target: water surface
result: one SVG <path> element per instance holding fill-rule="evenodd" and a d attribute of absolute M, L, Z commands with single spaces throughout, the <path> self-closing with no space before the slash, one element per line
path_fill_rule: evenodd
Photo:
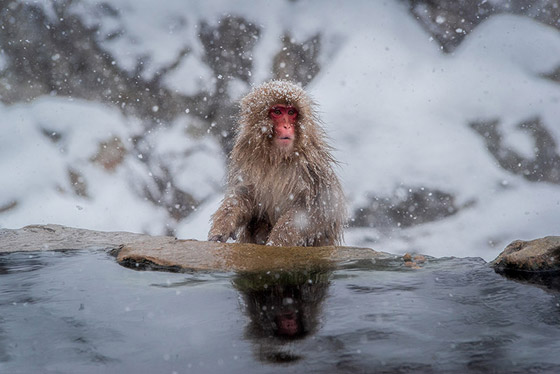
<path fill-rule="evenodd" d="M 560 372 L 560 298 L 557 292 L 509 280 L 497 274 L 480 259 L 441 259 L 428 262 L 420 269 L 409 269 L 396 260 L 364 261 L 342 265 L 336 269 L 320 267 L 297 272 L 187 274 L 132 270 L 118 265 L 110 255 L 102 251 L 12 253 L 0 255 L 0 373 L 310 373 L 339 372 L 343 373 L 470 372 L 493 373 Z"/>

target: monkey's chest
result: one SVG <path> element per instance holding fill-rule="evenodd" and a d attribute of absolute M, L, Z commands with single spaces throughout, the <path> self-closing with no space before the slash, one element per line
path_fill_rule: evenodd
<path fill-rule="evenodd" d="M 273 225 L 285 213 L 299 204 L 301 204 L 302 196 L 306 188 L 304 181 L 289 173 L 281 173 L 277 171 L 273 171 L 258 180 L 253 181 L 256 212 L 259 216 L 267 220 Z"/>

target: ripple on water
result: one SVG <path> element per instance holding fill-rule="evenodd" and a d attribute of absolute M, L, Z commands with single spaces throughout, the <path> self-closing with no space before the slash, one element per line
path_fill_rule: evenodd
<path fill-rule="evenodd" d="M 13 253 L 0 256 L 0 371 L 5 372 L 115 373 L 128 372 L 270 373 L 285 372 L 495 372 L 499 373 L 554 372 L 560 369 L 560 346 L 560 303 L 558 293 L 507 279 L 497 274 L 479 259 L 430 259 L 419 269 L 406 268 L 399 259 L 349 262 L 336 269 L 314 268 L 296 272 L 282 271 L 255 273 L 171 273 L 133 270 L 121 267 L 105 252 L 60 252 Z"/>

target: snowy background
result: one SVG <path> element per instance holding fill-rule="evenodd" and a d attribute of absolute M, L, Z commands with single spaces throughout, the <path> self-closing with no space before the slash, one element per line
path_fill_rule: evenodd
<path fill-rule="evenodd" d="M 348 199 L 351 216 L 345 244 L 398 253 L 414 251 L 435 256 L 479 256 L 491 261 L 510 241 L 560 234 L 560 12 L 558 0 L 512 1 L 501 0 L 459 1 L 380 0 L 376 1 L 246 1 L 122 0 L 26 1 L 0 0 L 0 228 L 19 228 L 26 225 L 54 223 L 97 230 L 142 232 L 205 240 L 211 215 L 222 199 L 226 157 L 230 147 L 237 101 L 254 85 L 271 78 L 288 77 L 302 83 L 319 105 L 321 116 L 341 164 L 338 170 Z"/>

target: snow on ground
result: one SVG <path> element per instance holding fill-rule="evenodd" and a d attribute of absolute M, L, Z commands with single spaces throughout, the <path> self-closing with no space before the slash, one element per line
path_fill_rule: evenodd
<path fill-rule="evenodd" d="M 96 103 L 62 98 L 45 97 L 28 104 L 19 104 L 11 106 L 0 106 L 1 117 L 4 124 L 0 136 L 0 153 L 3 159 L 0 169 L 3 180 L 0 186 L 0 207 L 14 201 L 19 202 L 16 207 L 0 215 L 0 227 L 18 228 L 26 225 L 53 223 L 98 230 L 144 232 L 152 234 L 163 234 L 166 229 L 168 213 L 133 192 L 148 180 L 148 172 L 139 160 L 143 155 L 139 153 L 130 153 L 114 171 L 107 171 L 100 164 L 90 161 L 98 152 L 98 144 L 119 138 L 126 149 L 132 149 L 131 138 L 142 130 L 136 120 L 124 117 L 117 109 Z M 186 187 L 197 199 L 204 200 L 212 194 L 218 193 L 223 176 L 224 162 L 219 146 L 209 138 L 197 140 L 186 137 L 183 121 L 177 121 L 165 131 L 155 131 L 147 136 L 156 155 L 176 160 L 172 172 L 180 176 L 177 180 L 178 184 Z M 86 187 L 85 196 L 76 196 L 69 175 L 69 169 L 78 171 Z"/>
<path fill-rule="evenodd" d="M 560 129 L 556 124 L 560 114 L 560 89 L 558 85 L 537 77 L 560 64 L 560 33 L 526 18 L 505 15 L 492 18 L 473 32 L 452 56 L 443 56 L 411 17 L 405 25 L 382 21 L 384 17 L 371 21 L 379 30 L 352 36 L 324 74 L 329 79 L 322 79 L 313 86 L 313 93 L 322 107 L 330 135 L 336 142 L 339 159 L 345 164 L 341 172 L 348 196 L 358 202 L 369 191 L 388 196 L 399 185 L 438 188 L 456 194 L 459 205 L 475 199 L 475 205 L 446 220 L 394 232 L 386 237 L 366 229 L 348 230 L 347 244 L 380 247 L 392 252 L 416 251 L 438 256 L 479 256 L 490 260 L 512 240 L 533 238 L 558 233 L 560 195 L 558 186 L 531 183 L 500 168 L 485 148 L 483 140 L 468 127 L 470 121 L 500 119 L 502 128 L 507 131 L 506 142 L 522 154 L 531 155 L 534 147 L 530 135 L 514 126 L 538 114 L 558 140 Z M 405 31 L 405 35 L 397 40 L 396 35 Z"/>
<path fill-rule="evenodd" d="M 560 187 L 544 183 L 531 183 L 500 168 L 485 148 L 483 140 L 468 127 L 470 121 L 499 119 L 507 135 L 505 141 L 520 153 L 530 155 L 533 150 L 532 140 L 515 125 L 537 115 L 560 141 L 560 86 L 539 77 L 560 64 L 560 33 L 525 17 L 495 16 L 475 29 L 452 55 L 445 55 L 400 2 L 364 1 L 350 5 L 341 1 L 271 2 L 193 2 L 186 6 L 183 0 L 167 0 L 164 7 L 149 0 L 113 0 L 110 5 L 122 11 L 123 18 L 108 20 L 103 17 L 102 32 L 123 28 L 127 37 L 106 41 L 106 46 L 124 66 L 132 66 L 138 55 L 147 54 L 154 56 L 144 74 L 149 75 L 174 60 L 181 48 L 188 46 L 192 53 L 167 82 L 173 88 L 192 94 L 216 77 L 199 61 L 202 51 L 196 36 L 201 18 L 214 25 L 223 14 L 238 14 L 253 20 L 264 30 L 255 49 L 253 80 L 258 83 L 269 76 L 271 56 L 279 46 L 281 33 L 288 30 L 301 41 L 318 32 L 324 33 L 325 66 L 309 88 L 319 107 L 341 164 L 340 173 L 352 209 L 361 204 L 366 194 L 390 195 L 398 185 L 438 188 L 456 195 L 459 205 L 474 200 L 474 204 L 447 219 L 385 234 L 366 228 L 347 230 L 346 243 L 397 253 L 416 251 L 435 256 L 480 256 L 490 261 L 512 240 L 560 234 Z M 5 161 L 0 164 L 0 205 L 21 199 L 19 206 L 0 215 L 0 227 L 17 228 L 28 224 L 57 223 L 93 229 L 141 231 L 159 235 L 165 231 L 167 213 L 131 192 L 142 165 L 131 156 L 111 174 L 88 162 L 98 141 L 118 136 L 126 145 L 139 123 L 101 104 L 46 97 L 27 104 L 0 107 L 0 156 Z M 183 123 L 179 122 L 151 137 L 157 155 L 176 158 L 176 175 L 181 186 L 189 186 L 195 196 L 206 201 L 196 212 L 178 224 L 177 235 L 182 238 L 206 239 L 210 216 L 219 204 L 225 166 L 217 144 L 211 138 L 195 139 L 184 136 Z M 89 182 L 91 198 L 76 197 L 65 184 L 68 164 L 81 165 L 80 171 Z M 90 1 L 84 2 L 81 11 L 89 15 L 92 23 L 99 23 Z M 40 130 L 66 134 L 57 143 Z M 186 157 L 188 149 L 195 149 L 194 156 Z"/>

